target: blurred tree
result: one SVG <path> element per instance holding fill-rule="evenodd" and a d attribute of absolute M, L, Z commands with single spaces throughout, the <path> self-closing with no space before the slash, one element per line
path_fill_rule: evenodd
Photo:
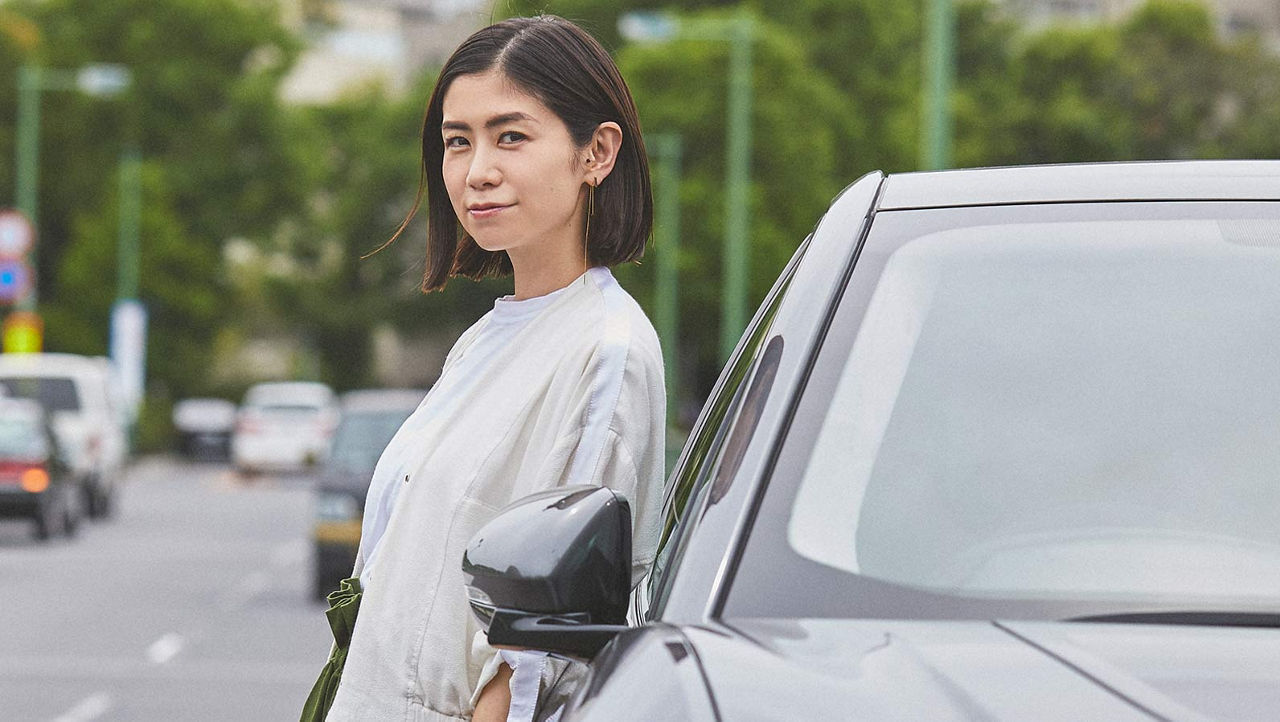
<path fill-rule="evenodd" d="M 1129 20 L 1118 28 L 1120 40 L 1120 76 L 1125 81 L 1114 101 L 1125 104 L 1133 115 L 1131 156 L 1142 159 L 1198 157 L 1200 150 L 1213 135 L 1218 122 L 1217 109 L 1224 96 L 1226 76 L 1246 69 L 1227 67 L 1227 44 L 1220 40 L 1208 10 L 1203 4 L 1184 0 L 1154 0 L 1139 8 Z"/>
<path fill-rule="evenodd" d="M 229 238 L 268 239 L 284 218 L 302 213 L 313 184 L 304 146 L 293 141 L 294 120 L 277 99 L 277 88 L 299 45 L 277 22 L 271 4 L 224 0 L 15 0 L 6 4 L 7 11 L 28 18 L 38 29 L 40 41 L 19 59 L 51 68 L 74 69 L 95 61 L 126 64 L 133 75 L 133 86 L 118 99 L 108 101 L 64 91 L 42 93 L 40 220 L 41 308 L 47 315 L 47 348 L 104 354 L 107 343 L 107 309 L 114 292 L 115 184 L 118 155 L 130 142 L 140 148 L 149 168 L 144 192 L 142 299 L 152 306 L 150 343 L 152 370 L 173 385 L 175 394 L 197 392 L 208 379 L 213 327 L 237 317 L 233 300 L 219 295 L 221 246 Z M 10 83 L 17 63 L 0 51 L 0 82 Z M 220 298 L 212 307 L 201 299 Z"/>
<path fill-rule="evenodd" d="M 1277 86 L 1275 62 L 1256 50 L 1220 39 L 1205 7 L 1192 1 L 1156 0 L 1139 8 L 1121 24 L 1054 27 L 1024 38 L 989 2 L 962 5 L 958 22 L 957 161 L 962 165 L 1155 159 L 1257 155 L 1253 148 L 1231 148 L 1237 127 L 1251 120 L 1235 110 L 1243 106 L 1266 107 Z M 1260 139 L 1266 135 L 1249 131 L 1249 137 Z"/>
<path fill-rule="evenodd" d="M 636 10 L 679 13 L 744 6 L 781 29 L 785 29 L 808 74 L 821 74 L 841 92 L 844 105 L 843 113 L 829 120 L 841 146 L 835 162 L 838 175 L 851 180 L 871 170 L 901 171 L 915 168 L 920 78 L 921 0 L 887 3 L 876 0 L 791 0 L 784 2 L 754 0 L 501 0 L 498 5 L 506 16 L 554 13 L 579 22 L 613 51 L 621 50 L 626 43 L 617 33 L 617 21 L 623 14 Z"/>
<path fill-rule="evenodd" d="M 705 323 L 685 323 L 680 331 L 683 361 L 692 367 L 682 373 L 699 399 L 719 373 L 718 327 L 724 230 L 723 184 L 725 163 L 726 73 L 728 51 L 724 42 L 676 41 L 662 45 L 630 45 L 617 54 L 620 67 L 634 93 L 645 129 L 680 133 L 685 148 L 681 189 L 680 316 L 684 319 L 705 319 Z M 789 31 L 763 20 L 757 32 L 754 74 L 750 295 L 752 306 L 761 300 L 779 271 L 846 180 L 839 173 L 841 115 L 845 109 L 840 91 L 822 74 L 809 71 L 801 44 Z M 619 272 L 647 308 L 652 308 L 652 263 Z M 688 17 L 713 17 L 717 11 L 708 11 Z"/>
<path fill-rule="evenodd" d="M 447 293 L 418 294 L 424 251 L 423 216 L 394 245 L 362 261 L 391 234 L 411 205 L 418 178 L 420 117 L 433 80 L 429 75 L 402 101 L 371 87 L 324 108 L 283 108 L 277 88 L 301 44 L 280 27 L 271 0 L 11 0 L 0 7 L 0 94 L 13 98 L 15 69 L 24 61 L 71 69 L 92 61 L 128 64 L 137 82 L 124 99 L 106 101 L 68 92 L 44 93 L 41 197 L 43 298 L 50 348 L 102 354 L 114 279 L 116 159 L 127 141 L 138 143 L 145 157 L 142 296 L 152 306 L 151 370 L 179 395 L 205 389 L 213 339 L 221 332 L 293 334 L 309 342 L 319 356 L 319 376 L 343 389 L 371 382 L 370 333 L 383 321 L 409 335 L 454 335 L 510 289 L 509 281 L 451 284 Z M 499 10 L 515 14 L 549 11 L 580 21 L 614 51 L 637 100 L 646 132 L 679 132 L 685 147 L 682 193 L 681 306 L 682 330 L 682 374 L 694 399 L 703 396 L 719 371 L 717 333 L 722 245 L 726 48 L 723 43 L 678 41 L 659 46 L 625 45 L 615 31 L 619 15 L 635 9 L 666 9 L 686 18 L 712 17 L 744 4 L 761 20 L 754 69 L 751 301 L 754 305 L 838 189 L 870 169 L 911 170 L 916 162 L 922 2 L 884 3 L 867 0 L 670 0 L 505 0 Z M 1255 37 L 1225 42 L 1199 3 L 1156 0 L 1116 25 L 1055 27 L 1027 34 L 995 3 L 979 0 L 958 4 L 954 160 L 960 165 L 1195 157 L 1276 157 L 1280 147 L 1280 63 Z M 0 106 L 0 203 L 12 196 L 13 104 Z M 222 250 L 230 238 L 260 248 L 262 265 L 237 278 L 223 275 Z M 617 270 L 645 307 L 652 308 L 653 262 Z"/>
<path fill-rule="evenodd" d="M 719 371 L 718 330 L 723 221 L 724 140 L 727 51 L 724 43 L 680 40 L 661 45 L 624 44 L 616 30 L 619 16 L 631 10 L 664 10 L 684 19 L 716 16 L 744 4 L 761 20 L 754 65 L 752 247 L 749 307 L 754 308 L 800 241 L 813 226 L 840 187 L 873 168 L 908 170 L 914 166 L 919 62 L 918 2 L 884 4 L 870 0 L 798 0 L 788 3 L 687 0 L 661 3 L 648 0 L 509 0 L 501 7 L 511 16 L 551 11 L 579 22 L 613 50 L 635 96 L 646 132 L 679 132 L 685 149 L 682 183 L 681 318 L 707 320 L 681 327 L 682 373 L 694 398 L 705 396 Z M 618 273 L 647 308 L 651 308 L 653 263 L 622 270 Z"/>
<path fill-rule="evenodd" d="M 172 390 L 206 389 L 208 384 L 209 346 L 219 324 L 226 321 L 228 308 L 225 283 L 217 272 L 220 258 L 216 246 L 190 242 L 193 236 L 177 209 L 165 168 L 153 160 L 144 165 L 142 176 L 144 202 L 140 226 L 147 247 L 141 257 L 140 294 L 148 306 L 150 332 L 147 359 L 148 375 Z M 105 340 L 102 319 L 108 318 L 115 294 L 112 276 L 116 263 L 115 253 L 117 212 L 113 192 L 100 194 L 98 205 L 77 212 L 72 233 L 75 240 L 61 257 L 57 273 L 61 288 L 76 290 L 75 303 L 50 304 L 44 312 L 47 328 L 58 328 L 61 350 L 86 354 L 102 354 Z"/>
<path fill-rule="evenodd" d="M 407 240 L 361 260 L 386 242 L 411 205 L 419 174 L 420 97 L 414 92 L 405 100 L 392 100 L 376 86 L 347 97 L 330 106 L 302 109 L 311 128 L 305 139 L 319 181 L 305 220 L 283 240 L 301 272 L 297 279 L 275 278 L 267 288 L 278 317 L 292 327 L 305 329 L 321 360 L 321 377 L 341 389 L 367 385 L 372 379 L 371 332 L 379 321 L 393 321 L 398 307 L 418 301 L 422 251 Z"/>
<path fill-rule="evenodd" d="M 952 161 L 956 167 L 965 167 L 1014 163 L 1020 154 L 1019 121 L 1030 111 L 1029 104 L 1019 91 L 1018 79 L 1023 70 L 1020 60 L 1019 25 L 1003 15 L 999 7 L 989 2 L 963 2 L 956 7 L 955 81 L 952 97 L 953 126 Z"/>

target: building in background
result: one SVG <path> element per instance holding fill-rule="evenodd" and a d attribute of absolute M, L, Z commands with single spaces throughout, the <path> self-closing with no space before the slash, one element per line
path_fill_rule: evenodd
<path fill-rule="evenodd" d="M 1060 22 L 1112 22 L 1121 20 L 1143 4 L 1145 0 L 997 0 L 1032 28 Z M 1272 50 L 1280 51 L 1280 0 L 1201 0 L 1215 19 L 1222 33 L 1228 37 L 1251 33 L 1257 34 Z"/>
<path fill-rule="evenodd" d="M 284 82 L 281 92 L 286 101 L 298 104 L 325 104 L 356 88 L 378 83 L 392 93 L 403 93 L 423 67 L 440 65 L 464 37 L 490 21 L 490 0 L 282 0 L 283 15 L 287 23 L 312 41 Z"/>

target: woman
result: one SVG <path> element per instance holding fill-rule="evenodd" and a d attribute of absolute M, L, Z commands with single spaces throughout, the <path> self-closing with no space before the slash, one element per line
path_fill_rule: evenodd
<path fill-rule="evenodd" d="M 469 537 L 505 504 L 535 491 L 567 484 L 607 484 L 630 499 L 634 515 L 634 583 L 652 558 L 661 489 L 665 401 L 660 349 L 652 326 L 633 299 L 617 284 L 607 267 L 640 258 L 652 225 L 652 205 L 645 153 L 634 104 L 616 67 L 601 46 L 579 27 L 555 16 L 507 20 L 474 33 L 447 60 L 428 105 L 422 135 L 423 169 L 429 214 L 426 291 L 442 288 L 451 276 L 514 276 L 514 294 L 503 298 L 455 342 L 435 386 L 382 454 L 369 491 L 355 573 L 363 590 L 346 660 L 328 720 L 532 719 L 537 696 L 560 664 L 536 652 L 497 652 L 489 646 L 468 608 L 459 565 Z"/>

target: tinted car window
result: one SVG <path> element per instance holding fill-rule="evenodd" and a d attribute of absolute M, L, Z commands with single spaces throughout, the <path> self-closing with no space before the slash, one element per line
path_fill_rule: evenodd
<path fill-rule="evenodd" d="M 1232 609 L 1280 601 L 1280 486 L 1273 482 L 1280 451 L 1272 436 L 1280 424 L 1280 377 L 1274 374 L 1280 318 L 1280 205 L 1203 203 L 1096 205 L 883 213 L 877 220 L 798 412 L 732 590 L 728 612 L 744 614 L 1055 618 L 1150 607 Z M 774 571 L 782 564 L 797 574 L 779 589 Z"/>
<path fill-rule="evenodd" d="M 695 433 L 674 472 L 664 504 L 662 533 L 653 569 L 648 578 L 650 617 L 660 613 L 664 595 L 670 584 L 668 569 L 678 566 L 679 540 L 694 522 L 684 520 L 697 514 L 710 497 L 722 496 L 733 477 L 732 472 L 757 421 L 763 392 L 772 382 L 781 348 L 781 338 L 775 338 L 768 351 L 763 348 L 776 314 L 804 249 L 803 243 L 769 295 L 765 300 L 737 353 L 730 363 L 722 385 L 709 401 Z M 734 428 L 738 416 L 746 416 L 741 425 Z M 753 377 L 757 379 L 749 385 L 745 382 Z M 744 405 L 744 399 L 755 401 Z M 765 372 L 755 373 L 762 366 Z"/>
<path fill-rule="evenodd" d="M 335 436 L 328 463 L 350 470 L 372 472 L 382 452 L 413 409 L 405 409 L 383 412 L 349 412 L 344 414 Z"/>
<path fill-rule="evenodd" d="M 73 379 L 56 377 L 14 377 L 0 379 L 0 386 L 4 387 L 5 395 L 15 398 L 31 399 L 37 401 L 49 413 L 64 411 L 79 411 L 82 405 Z"/>

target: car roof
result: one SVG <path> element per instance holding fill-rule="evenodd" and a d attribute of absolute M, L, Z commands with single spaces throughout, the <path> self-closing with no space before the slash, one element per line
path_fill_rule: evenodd
<path fill-rule="evenodd" d="M 102 357 L 91 357 L 72 354 L 58 353 L 0 353 L 0 374 L 42 377 L 76 375 L 87 373 L 100 377 L 105 375 L 107 368 Z"/>
<path fill-rule="evenodd" d="M 325 384 L 318 382 L 265 382 L 254 385 L 247 390 L 244 399 L 244 405 L 269 403 L 274 404 L 282 401 L 308 404 L 327 405 L 333 401 L 333 390 Z"/>
<path fill-rule="evenodd" d="M 181 408 L 200 409 L 235 409 L 235 403 L 225 399 L 213 397 L 191 397 L 178 400 L 174 404 L 175 409 Z"/>
<path fill-rule="evenodd" d="M 886 177 L 878 209 L 883 210 L 1017 204 L 1124 201 L 1280 200 L 1280 161 L 1251 160 L 1247 161 L 1178 161 L 1069 164 L 968 169 L 894 174 Z"/>
<path fill-rule="evenodd" d="M 411 410 L 417 407 L 426 394 L 426 390 L 416 389 L 365 389 L 346 392 L 342 395 L 340 403 L 343 413 L 407 409 Z"/>

